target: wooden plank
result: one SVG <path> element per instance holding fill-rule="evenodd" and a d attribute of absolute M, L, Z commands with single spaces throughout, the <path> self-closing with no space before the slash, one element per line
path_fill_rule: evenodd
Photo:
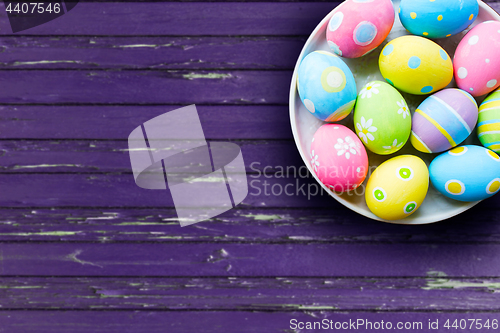
<path fill-rule="evenodd" d="M 172 2 L 80 2 L 73 10 L 57 19 L 22 32 L 23 35 L 83 35 L 87 36 L 110 35 L 180 35 L 184 36 L 207 35 L 309 35 L 320 21 L 326 15 L 336 6 L 339 2 L 319 3 L 252 3 L 230 2 L 214 3 L 198 2 L 194 3 Z M 0 24 L 0 35 L 11 35 L 12 31 L 5 13 L 2 9 Z"/>
<path fill-rule="evenodd" d="M 3 153 L 0 173 L 20 173 L 43 172 L 55 173 L 60 172 L 99 172 L 132 173 L 127 141 L 66 141 L 62 140 L 46 141 L 32 141 L 4 140 L 1 146 Z M 266 140 L 254 141 L 247 140 L 235 142 L 240 146 L 244 159 L 247 172 L 256 172 L 262 170 L 270 175 L 280 168 L 285 169 L 290 166 L 297 168 L 303 164 L 294 142 L 290 140 L 282 141 L 270 141 Z"/>
<path fill-rule="evenodd" d="M 309 323 L 316 326 L 316 331 L 321 330 L 321 324 L 324 319 L 327 323 L 325 330 L 330 328 L 330 320 L 334 331 L 336 323 L 341 331 L 342 324 L 347 330 L 352 322 L 357 323 L 360 319 L 359 326 L 352 326 L 351 331 L 366 332 L 374 331 L 373 327 L 378 327 L 377 331 L 384 332 L 381 328 L 381 321 L 385 322 L 384 329 L 390 321 L 393 330 L 397 331 L 398 324 L 407 326 L 409 332 L 425 331 L 430 332 L 428 328 L 430 322 L 439 324 L 439 331 L 448 331 L 443 325 L 449 320 L 450 328 L 454 320 L 458 322 L 463 319 L 468 328 L 471 323 L 484 323 L 488 320 L 489 329 L 473 329 L 474 332 L 492 332 L 491 325 L 493 319 L 498 319 L 498 315 L 489 311 L 477 312 L 473 311 L 461 313 L 438 312 L 434 313 L 420 312 L 357 312 L 351 313 L 328 311 L 292 311 L 288 312 L 236 311 L 221 312 L 213 311 L 150 311 L 144 309 L 140 311 L 54 311 L 30 311 L 26 312 L 14 311 L 0 312 L 0 324 L 5 332 L 20 333 L 34 332 L 39 333 L 65 333 L 69 331 L 77 333 L 86 333 L 90 331 L 100 333 L 124 333 L 143 332 L 162 333 L 166 332 L 181 333 L 202 332 L 200 333 L 231 332 L 255 333 L 266 332 L 291 332 Z M 291 326 L 291 321 L 296 325 L 300 322 L 302 326 Z M 301 329 L 300 332 L 313 331 Z"/>
<path fill-rule="evenodd" d="M 98 208 L 135 207 L 173 208 L 173 203 L 169 190 L 150 190 L 139 188 L 135 183 L 132 174 L 0 174 L 0 181 L 2 188 L 0 195 L 1 208 L 10 207 L 94 207 Z M 259 173 L 247 175 L 249 193 L 245 200 L 241 203 L 239 207 L 304 208 L 332 208 L 344 207 L 323 190 L 312 177 L 305 173 L 305 167 L 289 169 L 289 174 L 277 172 L 273 175 Z M 498 207 L 500 196 L 494 196 L 482 202 L 484 207 L 493 208 Z M 357 195 L 364 195 L 361 186 Z"/>
<path fill-rule="evenodd" d="M 146 121 L 164 113 L 186 105 L 144 106 L 39 106 L 18 105 L 14 106 L 0 106 L 0 139 L 119 139 L 123 140 L 127 139 L 132 130 Z M 252 105 L 197 105 L 198 113 L 207 139 L 292 139 L 288 106 Z"/>
<path fill-rule="evenodd" d="M 102 209 L 83 208 L 67 209 L 56 208 L 38 209 L 0 209 L 0 241 L 10 241 L 121 242 L 152 242 L 175 243 L 179 242 L 256 243 L 296 244 L 313 243 L 347 243 L 351 244 L 362 243 L 392 242 L 411 243 L 500 243 L 500 222 L 496 209 L 488 209 L 481 204 L 454 218 L 432 224 L 419 226 L 397 225 L 375 221 L 361 216 L 345 207 L 335 206 L 331 208 L 320 209 L 234 209 L 207 221 L 183 228 L 179 227 L 176 211 L 172 209 L 120 209 L 116 208 Z"/>
<path fill-rule="evenodd" d="M 226 311 L 230 310 L 249 311 L 284 311 L 301 310 L 328 311 L 334 309 L 338 311 L 416 311 L 463 311 L 469 310 L 500 311 L 499 293 L 500 287 L 500 278 L 475 278 L 461 279 L 442 276 L 425 278 L 284 278 L 261 278 L 241 277 L 219 278 L 88 278 L 58 278 L 22 277 L 2 278 L 0 300 L 3 310 L 34 310 L 38 309 L 57 310 L 117 310 L 141 308 L 151 310 L 181 310 L 188 311 L 205 310 Z"/>
<path fill-rule="evenodd" d="M 63 37 L 33 37 L 29 36 L 19 37 L 15 35 L 0 37 L 0 44 L 2 48 L 2 57 L 0 61 L 0 69 L 58 69 L 62 68 L 83 69 L 123 68 L 140 69 L 258 69 L 293 69 L 299 54 L 306 40 L 306 37 L 247 37 L 243 36 L 235 37 Z"/>
<path fill-rule="evenodd" d="M 292 244 L 184 243 L 65 243 L 3 243 L 0 249 L 1 260 L 0 274 L 6 276 L 134 276 L 141 277 L 148 276 L 169 277 L 232 276 L 287 277 L 291 276 L 342 277 L 425 277 L 435 271 L 453 277 L 494 277 L 500 275 L 500 245 L 496 244 L 424 243 L 420 244 L 404 243 L 320 244 Z"/>
<path fill-rule="evenodd" d="M 1 207 L 146 207 L 170 208 L 174 206 L 169 190 L 149 190 L 140 188 L 136 185 L 132 174 L 1 174 L 0 181 L 2 188 L 0 196 Z M 321 191 L 319 186 L 313 178 L 308 176 L 304 168 L 290 170 L 297 173 L 297 177 L 282 175 L 252 174 L 248 176 L 249 186 L 248 197 L 239 205 L 250 207 L 340 207 L 339 203 L 329 196 L 325 191 Z M 304 177 L 298 176 L 301 171 Z"/>
<path fill-rule="evenodd" d="M 37 103 L 50 104 L 73 103 L 108 104 L 184 104 L 207 103 L 234 104 L 287 104 L 292 71 L 233 71 L 229 70 L 199 71 L 176 71 L 172 70 L 160 71 L 114 71 L 28 70 L 18 71 L 0 71 L 0 83 L 4 87 L 0 92 L 0 100 L 2 104 L 16 104 Z"/>

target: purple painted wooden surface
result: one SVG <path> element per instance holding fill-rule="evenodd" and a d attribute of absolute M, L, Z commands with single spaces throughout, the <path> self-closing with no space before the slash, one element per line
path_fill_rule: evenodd
<path fill-rule="evenodd" d="M 122 333 L 151 332 L 155 333 L 174 332 L 190 333 L 195 332 L 211 333 L 226 332 L 250 332 L 254 333 L 269 332 L 294 332 L 290 327 L 290 321 L 294 319 L 298 322 L 320 322 L 325 319 L 340 323 L 361 320 L 365 322 L 389 322 L 395 327 L 400 322 L 404 324 L 408 322 L 410 326 L 409 332 L 448 332 L 443 326 L 447 320 L 451 320 L 450 326 L 455 319 L 463 319 L 470 324 L 469 319 L 480 319 L 483 324 L 488 320 L 490 325 L 493 319 L 498 319 L 498 314 L 489 311 L 477 312 L 438 312 L 434 313 L 410 311 L 390 313 L 371 311 L 358 311 L 349 313 L 330 311 L 299 311 L 293 310 L 288 312 L 244 311 L 150 311 L 146 308 L 140 311 L 134 310 L 117 312 L 81 311 L 31 311 L 27 312 L 15 311 L 8 311 L 1 313 L 0 322 L 0 331 L 16 333 L 24 332 L 63 333 L 69 332 L 85 333 L 89 332 Z M 440 331 L 433 331 L 426 328 L 422 330 L 417 330 L 419 323 L 428 327 L 429 321 L 435 322 L 437 319 Z M 363 330 L 364 326 L 360 326 L 358 330 L 352 327 L 350 331 L 367 332 L 385 332 L 381 330 Z M 492 332 L 492 329 L 481 328 L 470 332 Z M 295 332 L 319 332 L 318 325 L 316 330 L 295 330 Z M 410 329 L 415 322 L 415 331 Z M 394 328 L 394 332 L 401 332 Z"/>
<path fill-rule="evenodd" d="M 6 243 L 2 245 L 1 253 L 2 257 L 1 274 L 12 276 L 30 275 L 43 276 L 163 276 L 171 277 L 188 276 L 264 276 L 268 277 L 299 276 L 346 277 L 425 277 L 436 271 L 454 277 L 495 277 L 500 275 L 500 244 L 425 243 L 360 242 L 356 244 L 334 243 L 318 244 L 312 243 L 286 244 L 268 244 L 236 243 L 201 242 L 157 243 L 140 242 L 126 243 L 75 243 L 71 242 L 39 243 Z"/>
<path fill-rule="evenodd" d="M 188 228 L 179 228 L 169 193 L 137 189 L 130 172 L 126 139 L 131 130 L 150 118 L 188 104 L 196 103 L 207 139 L 236 142 L 242 149 L 250 179 L 283 185 L 297 183 L 294 177 L 280 178 L 279 167 L 303 167 L 292 139 L 287 106 L 291 72 L 306 37 L 337 2 L 245 2 L 241 1 L 201 2 L 88 2 L 81 2 L 69 15 L 12 36 L 4 12 L 0 10 L 0 249 L 0 332 L 292 332 L 290 318 L 308 321 L 325 318 L 336 320 L 366 318 L 373 321 L 418 321 L 477 318 L 494 320 L 499 310 L 500 263 L 498 197 L 487 200 L 462 215 L 433 225 L 407 226 L 384 224 L 361 217 L 325 195 L 308 199 L 305 195 L 251 195 L 236 209 Z M 299 185 L 316 186 L 313 178 L 299 179 Z M 257 175 L 266 166 L 270 178 Z M 500 2 L 489 2 L 498 11 Z"/>

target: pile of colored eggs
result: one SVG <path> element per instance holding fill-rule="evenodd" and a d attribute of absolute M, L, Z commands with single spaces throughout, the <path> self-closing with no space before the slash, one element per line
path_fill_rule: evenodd
<path fill-rule="evenodd" d="M 386 44 L 379 54 L 379 69 L 385 81 L 371 81 L 358 92 L 353 74 L 342 58 L 359 58 L 373 51 L 386 39 L 394 24 L 395 11 L 391 0 L 346 0 L 334 9 L 326 29 L 326 40 L 332 52 L 315 51 L 307 55 L 299 65 L 297 81 L 298 94 L 307 110 L 322 121 L 337 122 L 347 117 L 353 109 L 354 131 L 340 124 L 324 124 L 316 131 L 311 144 L 311 166 L 320 181 L 333 191 L 344 192 L 359 188 L 369 176 L 364 193 L 367 206 L 377 216 L 386 220 L 399 220 L 412 214 L 423 204 L 430 182 L 442 195 L 461 201 L 475 201 L 488 198 L 500 190 L 500 136 L 500 88 L 500 52 L 500 22 L 489 21 L 478 24 L 465 35 L 457 46 L 453 61 L 442 47 L 428 38 L 446 38 L 464 31 L 476 20 L 479 8 L 477 0 L 401 0 L 398 12 L 402 24 L 411 35 L 399 37 Z M 441 153 L 427 166 L 423 160 L 413 155 L 403 155 L 391 158 L 379 165 L 370 176 L 367 149 L 376 154 L 389 155 L 399 151 L 409 141 L 417 151 L 427 153 Z M 401 92 L 418 95 L 430 94 L 412 114 Z M 472 132 L 476 126 L 479 139 L 484 147 L 471 145 L 459 146 Z M 479 107 L 474 98 L 491 93 Z M 458 88 L 447 88 L 454 77 Z"/>

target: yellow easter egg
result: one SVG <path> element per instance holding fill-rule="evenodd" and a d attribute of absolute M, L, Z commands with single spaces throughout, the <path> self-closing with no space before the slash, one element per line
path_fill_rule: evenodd
<path fill-rule="evenodd" d="M 429 184 L 429 174 L 428 169 L 424 161 L 418 157 L 411 155 L 400 155 L 386 161 L 376 168 L 367 183 L 365 195 L 366 202 L 370 211 L 380 218 L 387 220 L 398 220 L 409 216 L 415 212 L 421 205 L 427 193 Z"/>
<path fill-rule="evenodd" d="M 451 81 L 453 77 L 453 64 L 447 52 L 436 43 L 426 38 L 415 36 L 403 36 L 390 41 L 383 49 L 379 58 L 379 65 L 382 76 L 391 84 L 397 88 L 405 92 L 418 95 L 433 93 L 447 86 Z"/>

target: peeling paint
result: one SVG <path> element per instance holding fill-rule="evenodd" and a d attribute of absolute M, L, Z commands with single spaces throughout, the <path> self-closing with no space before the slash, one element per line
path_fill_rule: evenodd
<path fill-rule="evenodd" d="M 168 47 L 174 45 L 170 43 L 166 44 L 134 44 L 124 45 L 120 45 L 112 46 L 115 48 L 151 48 L 164 47 Z"/>
<path fill-rule="evenodd" d="M 82 167 L 86 167 L 86 166 L 78 164 L 41 164 L 39 165 L 16 165 L 12 168 L 15 169 L 25 169 L 40 168 L 59 167 L 77 167 L 81 168 Z M 96 169 L 98 168 L 94 167 L 92 167 Z"/>
<path fill-rule="evenodd" d="M 47 64 L 64 63 L 71 63 L 76 64 L 83 63 L 82 61 L 72 60 L 43 60 L 39 61 L 28 61 L 26 62 L 16 61 L 12 64 L 15 66 L 28 65 Z"/>
<path fill-rule="evenodd" d="M 489 291 L 498 292 L 500 291 L 500 282 L 490 282 L 486 281 L 478 282 L 471 282 L 459 280 L 449 279 L 429 279 L 425 287 L 422 287 L 422 289 L 427 290 L 453 289 L 472 288 L 484 288 Z"/>
<path fill-rule="evenodd" d="M 231 78 L 232 76 L 231 74 L 215 73 L 208 73 L 204 74 L 200 73 L 190 73 L 188 74 L 182 74 L 183 78 L 191 80 L 196 79 L 222 79 Z"/>
<path fill-rule="evenodd" d="M 282 219 L 282 217 L 278 215 L 268 214 L 242 214 L 241 216 L 249 218 L 253 218 L 254 220 L 263 221 L 269 221 L 273 220 Z"/>
<path fill-rule="evenodd" d="M 85 265 L 97 266 L 98 267 L 103 268 L 103 266 L 90 262 L 79 259 L 76 257 L 79 255 L 83 252 L 81 249 L 79 249 L 74 252 L 66 256 L 65 259 L 68 260 L 73 261 L 80 264 Z"/>
<path fill-rule="evenodd" d="M 66 236 L 75 235 L 81 232 L 77 231 L 53 231 L 51 232 L 35 232 L 15 233 L 0 233 L 0 235 L 15 236 Z"/>

